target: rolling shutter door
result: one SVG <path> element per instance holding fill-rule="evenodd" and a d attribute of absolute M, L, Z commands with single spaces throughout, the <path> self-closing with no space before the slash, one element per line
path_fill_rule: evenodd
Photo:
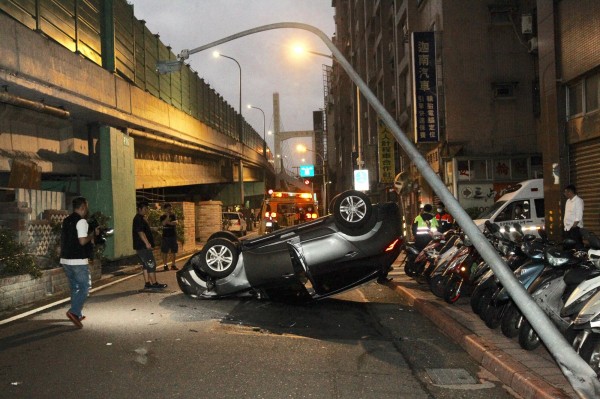
<path fill-rule="evenodd" d="M 600 236 L 600 138 L 598 138 L 575 144 L 570 147 L 570 177 L 571 183 L 575 185 L 579 195 L 584 201 L 584 206 L 583 223 L 585 228 Z"/>

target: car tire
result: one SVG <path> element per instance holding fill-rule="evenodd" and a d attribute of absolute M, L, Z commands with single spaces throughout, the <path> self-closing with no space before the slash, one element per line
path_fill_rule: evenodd
<path fill-rule="evenodd" d="M 373 209 L 370 199 L 362 192 L 354 190 L 350 190 L 342 193 L 334 199 L 333 212 L 335 220 L 338 225 L 350 230 L 351 231 L 359 231 L 367 224 L 370 219 Z"/>
<path fill-rule="evenodd" d="M 227 276 L 232 273 L 236 266 L 239 257 L 237 245 L 230 240 L 223 238 L 215 238 L 207 242 L 201 252 L 202 255 L 199 260 L 201 270 L 212 278 L 222 278 Z"/>

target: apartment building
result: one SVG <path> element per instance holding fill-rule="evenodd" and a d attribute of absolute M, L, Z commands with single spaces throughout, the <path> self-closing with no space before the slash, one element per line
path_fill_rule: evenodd
<path fill-rule="evenodd" d="M 465 209 L 474 214 L 488 208 L 505 188 L 519 181 L 542 175 L 543 166 L 537 135 L 540 111 L 536 55 L 532 43 L 536 1 L 464 0 L 458 1 L 424 0 L 333 0 L 336 24 L 335 42 L 388 111 L 392 114 L 403 131 L 411 139 Z M 386 129 L 355 87 L 334 62 L 332 77 L 333 112 L 329 120 L 328 157 L 334 188 L 338 191 L 352 187 L 352 169 L 365 168 L 369 170 L 371 194 L 379 200 L 389 197 L 390 175 L 382 172 L 383 152 L 380 147 Z M 422 203 L 434 203 L 439 200 L 397 144 L 393 148 L 393 175 L 401 172 L 405 182 L 402 201 L 406 219 L 410 221 Z M 429 68 L 426 74 L 419 63 L 426 48 Z M 421 78 L 426 75 L 430 79 L 425 86 Z"/>

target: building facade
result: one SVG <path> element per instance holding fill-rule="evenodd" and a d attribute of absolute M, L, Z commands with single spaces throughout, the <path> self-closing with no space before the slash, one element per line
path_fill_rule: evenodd
<path fill-rule="evenodd" d="M 546 227 L 555 239 L 561 232 L 562 187 L 571 182 L 579 186 L 586 205 L 584 224 L 598 231 L 598 190 L 593 187 L 594 166 L 600 159 L 600 146 L 597 110 L 598 102 L 599 28 L 592 22 L 599 14 L 600 5 L 593 1 L 478 0 L 456 1 L 428 0 L 332 0 L 336 13 L 336 44 L 383 104 L 465 209 L 473 216 L 491 206 L 507 187 L 523 180 L 544 177 L 546 201 Z M 352 187 L 352 170 L 358 168 L 369 169 L 372 196 L 379 200 L 389 198 L 390 181 L 382 178 L 381 123 L 344 72 L 334 62 L 332 75 L 327 157 L 334 191 L 340 191 Z M 406 219 L 411 221 L 421 203 L 436 203 L 438 199 L 397 144 L 394 149 L 394 174 L 400 173 L 405 184 L 401 197 Z M 420 79 L 424 74 L 420 60 L 425 47 L 430 47 L 428 80 L 426 88 Z M 420 101 L 419 90 L 425 88 L 421 98 L 433 99 L 428 103 Z M 423 132 L 431 122 L 431 138 Z M 430 39 L 424 47 L 423 34 Z"/>

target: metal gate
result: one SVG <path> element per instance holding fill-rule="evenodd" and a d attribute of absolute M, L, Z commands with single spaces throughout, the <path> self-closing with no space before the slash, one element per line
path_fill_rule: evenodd
<path fill-rule="evenodd" d="M 600 236 L 600 138 L 594 139 L 571 145 L 570 148 L 570 180 L 576 187 L 579 195 L 584 201 L 583 226 L 594 233 Z"/>

